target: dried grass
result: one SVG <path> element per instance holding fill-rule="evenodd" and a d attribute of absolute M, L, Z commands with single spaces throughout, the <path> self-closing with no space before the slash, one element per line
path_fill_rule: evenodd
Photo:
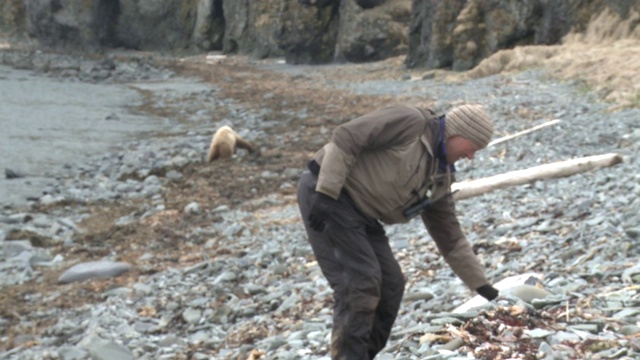
<path fill-rule="evenodd" d="M 531 68 L 543 68 L 554 77 L 564 80 L 573 79 L 581 80 L 605 100 L 614 104 L 612 109 L 631 107 L 640 107 L 640 26 L 636 26 L 640 20 L 640 14 L 636 12 L 632 13 L 627 20 L 623 20 L 616 14 L 610 11 L 605 11 L 593 18 L 585 32 L 568 34 L 563 40 L 562 45 L 544 46 L 527 46 L 501 51 L 482 61 L 477 67 L 459 77 L 451 76 L 449 80 L 460 80 L 483 77 L 501 73 L 519 71 Z"/>

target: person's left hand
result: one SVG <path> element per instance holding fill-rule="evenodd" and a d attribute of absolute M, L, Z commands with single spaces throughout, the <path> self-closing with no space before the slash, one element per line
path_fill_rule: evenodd
<path fill-rule="evenodd" d="M 308 218 L 310 226 L 313 230 L 319 232 L 323 231 L 326 221 L 329 217 L 332 209 L 336 202 L 337 201 L 324 193 L 316 192 L 316 197 L 312 203 Z"/>

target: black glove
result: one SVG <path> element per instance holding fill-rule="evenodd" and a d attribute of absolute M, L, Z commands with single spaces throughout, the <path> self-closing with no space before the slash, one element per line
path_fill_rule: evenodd
<path fill-rule="evenodd" d="M 308 218 L 310 226 L 314 231 L 321 232 L 324 228 L 327 220 L 331 213 L 333 207 L 337 201 L 325 194 L 316 191 L 316 196 L 311 206 Z"/>
<path fill-rule="evenodd" d="M 476 289 L 477 293 L 483 297 L 490 301 L 494 300 L 499 295 L 499 291 L 489 284 L 486 284 Z"/>

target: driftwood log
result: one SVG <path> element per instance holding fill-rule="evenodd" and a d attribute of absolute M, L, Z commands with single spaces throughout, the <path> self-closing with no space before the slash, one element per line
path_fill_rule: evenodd
<path fill-rule="evenodd" d="M 531 133 L 561 122 L 562 121 L 558 119 L 552 120 L 525 130 L 518 132 L 514 134 L 502 137 L 497 139 L 490 142 L 487 146 L 488 147 L 494 146 L 521 136 Z"/>
<path fill-rule="evenodd" d="M 497 189 L 531 183 L 537 180 L 563 177 L 604 167 L 608 167 L 622 162 L 623 160 L 621 155 L 613 153 L 579 158 L 546 164 L 522 170 L 519 170 L 480 179 L 460 182 L 452 184 L 451 188 L 453 193 L 453 197 L 457 200 L 464 199 L 480 195 Z"/>

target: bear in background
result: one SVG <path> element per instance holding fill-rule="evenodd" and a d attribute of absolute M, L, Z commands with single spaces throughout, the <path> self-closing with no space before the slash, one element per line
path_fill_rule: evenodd
<path fill-rule="evenodd" d="M 207 161 L 210 162 L 220 159 L 230 159 L 236 152 L 237 148 L 242 148 L 247 150 L 251 153 L 253 153 L 254 149 L 252 145 L 241 137 L 230 127 L 225 125 L 219 128 L 215 133 L 212 139 L 207 157 Z"/>

